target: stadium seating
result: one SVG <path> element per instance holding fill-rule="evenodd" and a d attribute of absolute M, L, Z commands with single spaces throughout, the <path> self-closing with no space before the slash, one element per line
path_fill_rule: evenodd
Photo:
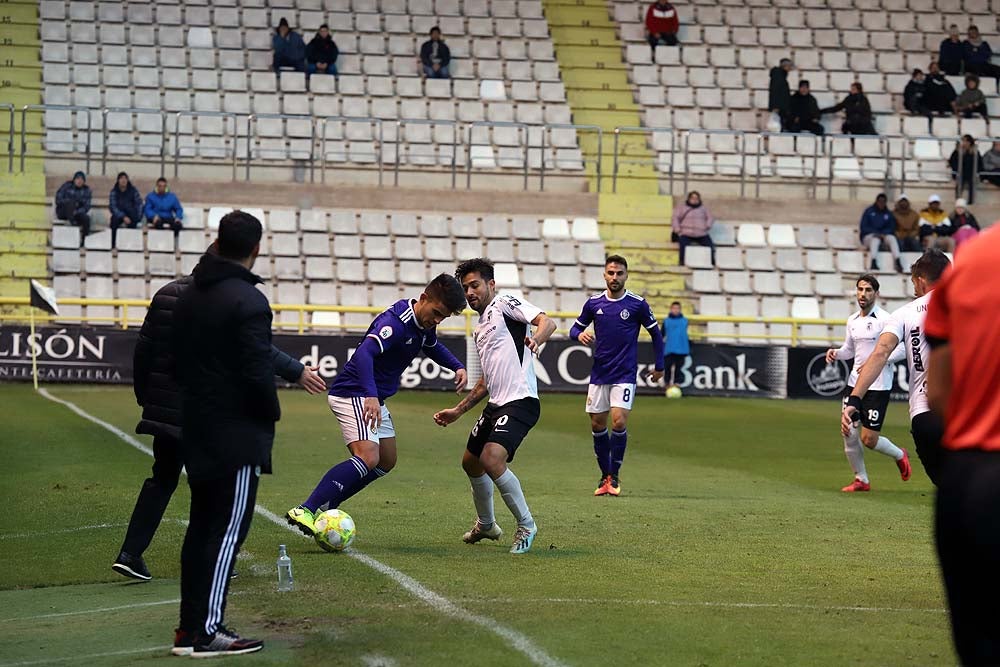
<path fill-rule="evenodd" d="M 456 261 L 485 253 L 497 262 L 498 286 L 514 290 L 552 310 L 577 310 L 587 291 L 603 289 L 602 269 L 605 251 L 593 220 L 455 213 L 450 215 L 398 211 L 357 211 L 268 207 L 249 209 L 264 222 L 265 233 L 254 271 L 266 280 L 261 289 L 276 303 L 381 307 L 405 295 L 413 295 L 437 273 L 454 271 Z M 89 235 L 80 251 L 78 229 L 59 224 L 53 226 L 51 267 L 57 294 L 70 297 L 148 299 L 166 282 L 191 271 L 213 237 L 219 221 L 231 208 L 194 203 L 185 205 L 185 227 L 176 238 L 170 230 L 118 230 L 117 249 L 112 249 L 109 229 Z M 372 317 L 367 313 L 348 313 L 335 318 L 317 312 L 315 324 L 340 324 L 353 328 L 366 328 Z M 282 311 L 275 317 L 279 325 L 298 327 L 298 311 Z M 90 317 L 114 317 L 107 307 L 88 308 L 85 316 L 90 323 L 102 323 Z M 132 307 L 128 317 L 141 318 L 144 309 Z"/>
<path fill-rule="evenodd" d="M 756 0 L 748 5 L 736 3 L 677 2 L 681 24 L 680 47 L 659 46 L 653 63 L 642 25 L 646 3 L 614 0 L 611 12 L 618 23 L 635 96 L 644 113 L 644 126 L 670 129 L 676 136 L 665 133 L 649 138 L 661 172 L 714 176 L 774 177 L 880 183 L 890 179 L 932 183 L 952 180 L 945 162 L 959 134 L 969 133 L 978 138 L 1000 135 L 1000 124 L 977 119 L 936 118 L 931 128 L 925 118 L 910 117 L 902 108 L 902 92 L 914 67 L 926 70 L 950 24 L 977 24 L 985 39 L 997 43 L 999 7 L 983 1 L 970 8 L 959 0 L 940 0 L 925 7 L 887 0 L 863 6 L 848 2 L 836 7 L 806 0 Z M 786 56 L 794 59 L 797 69 L 788 76 L 793 90 L 798 79 L 808 79 L 821 107 L 832 106 L 846 96 L 851 82 L 860 80 L 876 115 L 876 130 L 895 139 L 839 137 L 841 120 L 837 115 L 825 115 L 822 120 L 829 136 L 822 141 L 810 137 L 770 136 L 761 140 L 740 133 L 764 130 L 770 69 Z M 992 117 L 1000 116 L 1000 100 L 994 79 L 983 77 L 981 84 Z M 964 88 L 962 77 L 949 77 L 958 92 Z M 981 142 L 980 150 L 989 150 L 988 142 Z"/>
<path fill-rule="evenodd" d="M 52 152 L 79 152 L 89 143 L 92 152 L 214 159 L 297 160 L 312 158 L 361 166 L 378 162 L 416 166 L 465 164 L 465 150 L 453 151 L 452 144 L 472 142 L 474 169 L 517 169 L 525 166 L 582 170 L 582 159 L 573 128 L 559 128 L 529 137 L 525 126 L 492 124 L 570 124 L 571 116 L 540 0 L 488 3 L 415 0 L 377 3 L 373 0 L 303 0 L 264 4 L 232 2 L 211 6 L 201 2 L 155 3 L 132 0 L 94 4 L 57 0 L 41 0 L 40 9 L 45 104 L 116 108 L 105 117 L 91 111 L 89 138 L 86 111 L 52 110 L 46 113 L 45 149 Z M 276 76 L 271 70 L 270 35 L 280 19 L 286 17 L 308 42 L 320 24 L 329 23 L 340 52 L 337 78 L 320 75 L 309 78 L 295 71 Z M 422 80 L 415 55 L 432 25 L 440 25 L 453 55 L 451 80 Z M 255 115 L 247 143 L 247 116 Z"/>

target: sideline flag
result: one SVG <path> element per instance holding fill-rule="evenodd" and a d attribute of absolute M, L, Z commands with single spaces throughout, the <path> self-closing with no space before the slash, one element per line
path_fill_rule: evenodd
<path fill-rule="evenodd" d="M 56 296 L 54 289 L 43 285 L 32 278 L 30 282 L 30 305 L 41 309 L 51 314 L 55 315 L 59 314 Z"/>

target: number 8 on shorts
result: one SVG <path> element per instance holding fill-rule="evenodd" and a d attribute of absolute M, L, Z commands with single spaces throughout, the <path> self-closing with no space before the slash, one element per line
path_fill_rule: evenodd
<path fill-rule="evenodd" d="M 586 412 L 591 413 L 606 413 L 613 407 L 631 411 L 635 393 L 635 383 L 620 383 L 618 384 L 589 385 Z"/>

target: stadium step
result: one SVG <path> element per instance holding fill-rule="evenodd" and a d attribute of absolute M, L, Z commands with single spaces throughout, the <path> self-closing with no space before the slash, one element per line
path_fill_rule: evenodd
<path fill-rule="evenodd" d="M 670 240 L 670 221 L 672 213 L 672 198 L 665 195 L 624 192 L 614 193 L 604 192 L 600 194 L 598 218 L 602 229 L 602 237 L 609 240 L 624 240 L 667 244 Z"/>
<path fill-rule="evenodd" d="M 7 24 L 26 24 L 34 26 L 37 30 L 38 20 L 38 2 L 3 2 L 0 11 L 0 23 Z"/>
<path fill-rule="evenodd" d="M 45 194 L 45 179 L 40 164 L 31 162 L 27 165 L 37 169 L 24 173 L 7 173 L 7 165 L 0 165 L 0 246 L 0 296 L 27 296 L 27 279 L 36 278 L 48 283 L 49 276 L 48 265 L 49 234 L 51 230 L 50 207 Z M 23 309 L 3 309 L 3 315 L 27 314 Z"/>
<path fill-rule="evenodd" d="M 601 189 L 607 191 L 608 178 L 615 170 L 611 139 L 615 127 L 635 127 L 641 124 L 640 111 L 635 101 L 623 58 L 622 46 L 616 34 L 616 26 L 606 6 L 592 3 L 569 4 L 563 0 L 543 0 L 547 20 L 551 27 L 556 56 L 566 85 L 567 98 L 576 124 L 598 126 L 605 136 L 600 157 Z M 655 194 L 659 191 L 656 173 L 652 165 L 653 156 L 643 141 L 629 141 L 628 153 L 645 157 L 618 169 L 619 192 Z M 581 149 L 589 166 L 587 174 L 595 176 L 598 159 L 598 145 L 595 137 L 591 136 L 581 142 Z M 591 177 L 592 191 L 596 184 Z"/>

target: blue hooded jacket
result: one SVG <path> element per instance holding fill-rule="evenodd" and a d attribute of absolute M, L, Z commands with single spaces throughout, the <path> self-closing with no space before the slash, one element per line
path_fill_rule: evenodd
<path fill-rule="evenodd" d="M 161 196 L 154 191 L 148 194 L 145 200 L 144 214 L 148 221 L 152 222 L 154 217 L 158 216 L 163 219 L 170 218 L 181 220 L 183 219 L 183 210 L 177 197 L 174 193 L 167 191 Z"/>
<path fill-rule="evenodd" d="M 669 316 L 663 320 L 664 356 L 672 354 L 683 355 L 690 355 L 690 346 L 688 332 L 688 320 L 682 315 L 675 317 Z"/>
<path fill-rule="evenodd" d="M 880 211 L 874 204 L 866 209 L 860 221 L 860 238 L 863 240 L 868 234 L 891 235 L 895 233 L 896 227 L 896 219 L 892 212 L 887 208 Z"/>

